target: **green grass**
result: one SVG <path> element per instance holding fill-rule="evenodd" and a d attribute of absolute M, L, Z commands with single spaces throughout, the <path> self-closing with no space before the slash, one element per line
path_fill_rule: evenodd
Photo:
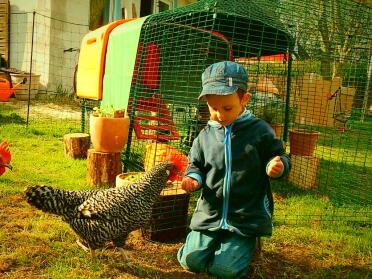
<path fill-rule="evenodd" d="M 12 133 L 2 133 L 2 138 L 8 138 L 12 152 L 12 164 L 14 168 L 14 172 L 8 172 L 8 184 L 11 188 L 11 184 L 16 183 L 19 185 L 36 184 L 46 184 L 53 183 L 65 187 L 71 187 L 80 188 L 85 185 L 84 181 L 85 177 L 84 172 L 85 172 L 86 162 L 82 160 L 68 160 L 64 158 L 63 141 L 63 136 L 56 133 L 52 135 L 46 135 L 33 128 L 29 129 L 19 127 Z M 5 130 L 12 131 L 12 126 L 8 125 Z"/>
<path fill-rule="evenodd" d="M 131 265 L 124 262 L 117 251 L 108 249 L 98 252 L 95 258 L 81 250 L 75 243 L 75 234 L 60 218 L 38 211 L 27 204 L 23 196 L 25 186 L 37 184 L 48 184 L 60 188 L 77 190 L 91 188 L 86 181 L 86 161 L 64 157 L 63 144 L 63 134 L 79 131 L 80 121 L 65 119 L 53 121 L 42 118 L 32 121 L 30 127 L 26 129 L 23 115 L 8 111 L 0 113 L 0 139 L 9 139 L 14 172 L 7 171 L 0 179 L 0 277 L 13 278 L 210 278 L 205 274 L 197 276 L 182 270 L 176 259 L 176 254 L 183 240 L 168 244 L 146 241 L 137 232 L 131 235 L 127 243 Z M 372 244 L 370 207 L 357 203 L 346 205 L 342 202 L 337 202 L 333 192 L 328 192 L 326 187 L 315 190 L 303 190 L 282 180 L 273 183 L 275 204 L 274 230 L 272 239 L 264 239 L 262 255 L 254 260 L 250 273 L 252 278 L 370 278 L 371 271 L 371 250 Z M 353 171 L 343 176 L 346 164 L 349 170 L 350 163 L 341 162 L 337 165 L 332 162 L 346 149 L 353 150 L 351 138 L 347 147 L 333 145 L 331 140 L 324 140 L 321 144 L 337 151 L 322 159 L 321 166 L 325 171 L 319 174 L 326 178 L 331 176 L 337 190 L 347 191 L 343 188 L 347 177 L 354 171 L 361 170 L 357 177 L 361 177 L 365 168 L 355 163 Z M 190 213 L 192 212 L 197 194 L 193 196 L 190 206 Z M 326 173 L 331 166 L 334 171 L 332 175 Z M 367 181 L 363 177 L 358 184 Z"/>

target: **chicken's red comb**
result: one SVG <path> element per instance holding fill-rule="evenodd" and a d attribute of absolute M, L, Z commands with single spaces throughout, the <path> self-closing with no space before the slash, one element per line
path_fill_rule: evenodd
<path fill-rule="evenodd" d="M 185 172 L 188 165 L 188 158 L 186 155 L 179 153 L 169 153 L 166 158 L 168 159 L 166 160 L 175 164 L 175 171 L 171 172 L 168 179 L 172 181 L 179 180 L 181 180 Z"/>
<path fill-rule="evenodd" d="M 7 141 L 4 141 L 0 143 L 0 157 L 2 161 L 3 164 L 9 164 L 9 163 L 11 160 L 11 154 L 9 150 L 9 145 Z"/>

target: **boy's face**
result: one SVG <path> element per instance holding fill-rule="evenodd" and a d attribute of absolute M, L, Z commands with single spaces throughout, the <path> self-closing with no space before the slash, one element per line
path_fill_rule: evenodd
<path fill-rule="evenodd" d="M 222 126 L 227 126 L 237 119 L 238 117 L 243 111 L 246 105 L 249 100 L 251 95 L 248 93 L 244 94 L 242 98 L 239 98 L 238 93 L 233 94 L 224 96 L 216 95 L 206 95 L 206 97 L 211 117 L 209 119 L 219 122 Z"/>

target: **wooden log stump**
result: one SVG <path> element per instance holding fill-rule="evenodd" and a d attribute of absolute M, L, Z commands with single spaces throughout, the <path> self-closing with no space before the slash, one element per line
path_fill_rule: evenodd
<path fill-rule="evenodd" d="M 65 134 L 63 139 L 64 145 L 64 150 L 65 156 L 70 157 L 75 159 L 79 158 L 79 159 L 88 157 L 87 156 L 87 152 L 90 146 L 90 139 L 89 134 L 83 133 L 73 133 L 69 134 Z"/>
<path fill-rule="evenodd" d="M 87 179 L 88 183 L 94 186 L 104 186 L 115 187 L 116 176 L 122 172 L 122 165 L 120 156 L 120 152 L 111 153 L 101 152 L 96 151 L 93 149 L 89 149 L 87 159 Z"/>
<path fill-rule="evenodd" d="M 291 158 L 292 167 L 288 176 L 288 180 L 300 188 L 305 189 L 309 189 L 316 188 L 317 176 L 318 170 L 320 163 L 320 158 L 313 156 L 309 156 L 293 155 L 292 153 Z"/>

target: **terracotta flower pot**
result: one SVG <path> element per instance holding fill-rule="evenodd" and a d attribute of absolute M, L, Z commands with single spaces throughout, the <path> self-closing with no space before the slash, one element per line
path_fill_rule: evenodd
<path fill-rule="evenodd" d="M 121 152 L 126 144 L 128 139 L 129 121 L 129 117 L 116 118 L 110 117 L 102 117 L 90 116 L 90 131 L 91 141 L 94 149 L 99 152 Z"/>
<path fill-rule="evenodd" d="M 314 154 L 315 149 L 317 141 L 320 135 L 320 132 L 316 131 L 312 131 L 301 129 L 290 129 L 289 132 L 290 149 L 290 153 L 294 155 L 309 156 L 313 156 Z"/>
<path fill-rule="evenodd" d="M 282 124 L 271 124 L 271 126 L 273 129 L 277 138 L 280 138 L 284 128 L 284 125 Z"/>

